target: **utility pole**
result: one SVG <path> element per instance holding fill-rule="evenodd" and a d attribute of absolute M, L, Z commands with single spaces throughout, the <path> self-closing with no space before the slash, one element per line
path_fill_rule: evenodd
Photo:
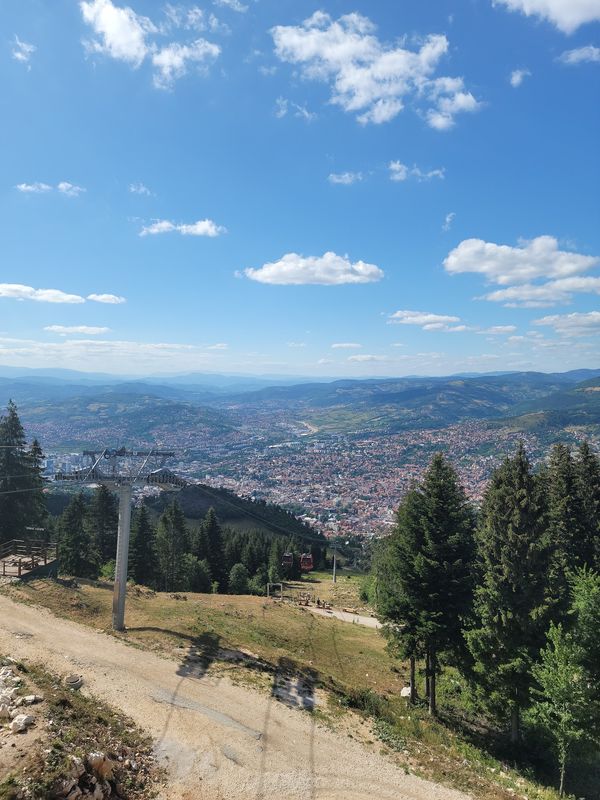
<path fill-rule="evenodd" d="M 103 485 L 119 492 L 118 530 L 112 615 L 112 626 L 114 630 L 123 631 L 125 627 L 124 620 L 131 518 L 131 509 L 132 489 L 134 485 L 153 485 L 180 488 L 187 485 L 186 481 L 165 468 L 164 464 L 167 459 L 174 457 L 175 453 L 161 450 L 135 451 L 123 448 L 98 451 L 84 451 L 83 455 L 92 461 L 92 466 L 68 473 L 57 473 L 54 477 L 56 481 L 66 481 L 80 483 L 86 485 Z M 148 462 L 152 459 L 157 459 L 161 462 L 159 468 L 147 473 Z M 117 471 L 118 459 L 125 459 L 130 469 Z M 132 467 L 137 459 L 144 459 L 137 472 Z M 107 463 L 108 470 L 102 470 Z"/>
<path fill-rule="evenodd" d="M 337 558 L 337 543 L 335 543 L 333 547 L 333 570 L 332 583 L 336 583 L 337 580 L 336 576 Z"/>

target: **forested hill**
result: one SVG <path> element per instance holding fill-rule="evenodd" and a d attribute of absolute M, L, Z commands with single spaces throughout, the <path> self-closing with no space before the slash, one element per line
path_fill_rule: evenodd
<path fill-rule="evenodd" d="M 312 527 L 299 520 L 291 513 L 279 506 L 262 501 L 254 501 L 242 498 L 230 491 L 206 486 L 202 484 L 195 484 L 177 492 L 163 492 L 157 497 L 146 500 L 146 505 L 152 511 L 159 514 L 176 498 L 188 520 L 202 520 L 212 506 L 222 525 L 232 528 L 250 530 L 261 530 L 282 535 L 285 533 L 291 536 L 305 537 L 309 540 L 322 537 Z"/>

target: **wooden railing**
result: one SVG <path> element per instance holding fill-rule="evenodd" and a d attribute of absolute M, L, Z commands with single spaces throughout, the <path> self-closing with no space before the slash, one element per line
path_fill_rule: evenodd
<path fill-rule="evenodd" d="M 56 559 L 58 555 L 56 542 L 47 542 L 40 540 L 22 540 L 16 539 L 0 544 L 0 575 L 21 577 L 24 572 L 28 572 L 41 566 L 45 566 Z"/>

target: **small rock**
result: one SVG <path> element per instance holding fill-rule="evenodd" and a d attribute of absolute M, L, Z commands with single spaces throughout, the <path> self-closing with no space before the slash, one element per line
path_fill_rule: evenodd
<path fill-rule="evenodd" d="M 1 704 L 0 707 L 0 720 L 3 719 L 9 719 L 10 717 L 10 710 L 8 704 Z"/>
<path fill-rule="evenodd" d="M 17 733 L 22 732 L 27 730 L 27 728 L 34 724 L 35 719 L 31 716 L 23 714 L 18 714 L 12 721 L 9 726 L 12 733 Z"/>
<path fill-rule="evenodd" d="M 96 773 L 97 776 L 104 781 L 111 780 L 113 776 L 114 764 L 105 754 L 98 752 L 92 752 L 87 757 L 87 762 L 91 770 Z"/>
<path fill-rule="evenodd" d="M 83 793 L 79 786 L 75 785 L 74 787 L 68 795 L 66 800 L 76 800 L 81 797 Z"/>
<path fill-rule="evenodd" d="M 72 777 L 78 780 L 85 772 L 85 767 L 83 761 L 79 757 L 75 756 L 71 756 L 71 764 L 72 762 L 71 773 Z"/>

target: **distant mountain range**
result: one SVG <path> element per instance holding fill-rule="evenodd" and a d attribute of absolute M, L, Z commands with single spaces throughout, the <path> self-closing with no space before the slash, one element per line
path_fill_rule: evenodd
<path fill-rule="evenodd" d="M 467 420 L 488 420 L 519 429 L 526 429 L 600 424 L 600 369 L 548 374 L 531 372 L 428 378 L 375 379 L 264 385 L 265 380 L 224 376 L 221 383 L 200 382 L 216 376 L 182 376 L 160 383 L 152 379 L 124 381 L 115 377 L 50 370 L 0 377 L 0 402 L 3 406 L 10 398 L 16 402 L 29 433 L 38 436 L 46 447 L 76 448 L 84 444 L 157 442 L 193 448 L 214 439 L 240 446 L 251 437 L 279 441 L 292 431 L 327 435 L 366 432 L 377 434 L 412 429 L 441 427 Z"/>

